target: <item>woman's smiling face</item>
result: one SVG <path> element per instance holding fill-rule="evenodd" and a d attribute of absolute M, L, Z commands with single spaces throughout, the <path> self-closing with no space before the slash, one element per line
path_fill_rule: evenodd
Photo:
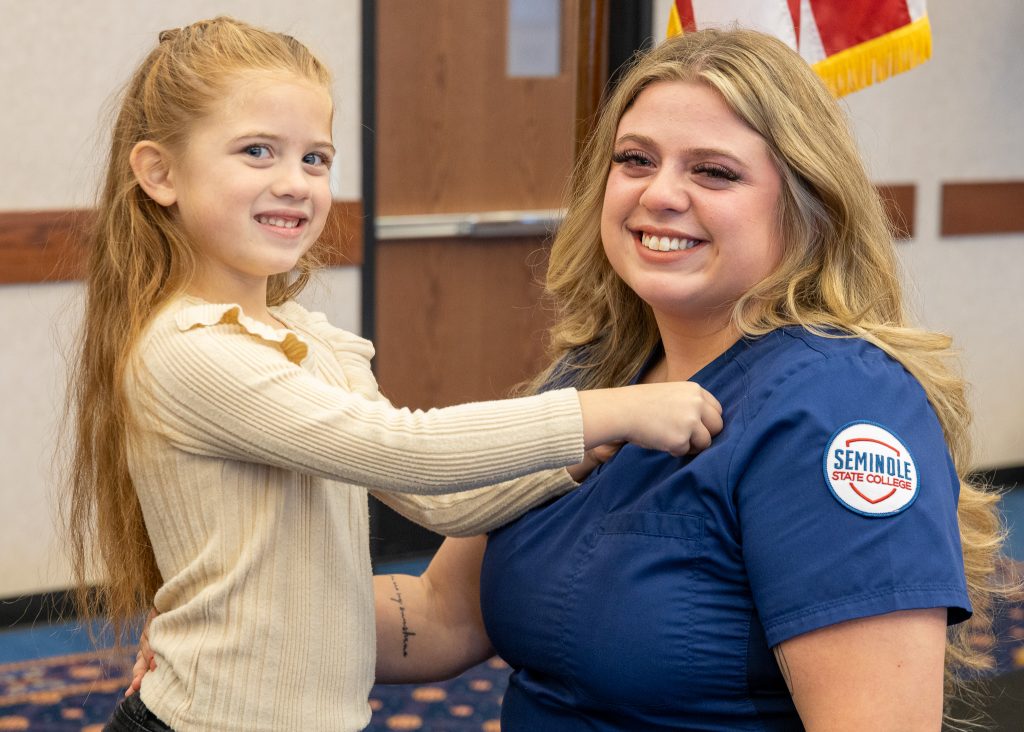
<path fill-rule="evenodd" d="M 778 231 L 778 210 L 782 182 L 764 139 L 735 115 L 715 89 L 698 82 L 662 81 L 646 87 L 619 121 L 602 209 L 601 232 L 605 253 L 618 275 L 652 308 L 662 328 L 672 323 L 681 328 L 727 326 L 731 307 L 739 297 L 774 270 L 782 257 Z"/>

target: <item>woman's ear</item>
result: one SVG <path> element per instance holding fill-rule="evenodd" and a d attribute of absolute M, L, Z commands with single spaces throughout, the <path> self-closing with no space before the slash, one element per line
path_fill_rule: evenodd
<path fill-rule="evenodd" d="M 177 198 L 173 183 L 170 154 L 165 147 L 153 141 L 144 140 L 135 144 L 129 156 L 130 165 L 141 188 L 159 205 L 169 207 L 176 202 Z"/>

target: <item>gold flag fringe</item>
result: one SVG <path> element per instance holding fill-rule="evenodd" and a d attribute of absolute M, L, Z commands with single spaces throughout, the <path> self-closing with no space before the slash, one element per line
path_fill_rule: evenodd
<path fill-rule="evenodd" d="M 666 37 L 669 38 L 683 33 L 682 23 L 678 13 L 678 9 L 673 1 L 671 6 L 667 28 Z"/>
<path fill-rule="evenodd" d="M 834 96 L 841 97 L 911 69 L 929 59 L 932 51 L 930 23 L 927 16 L 921 16 L 918 20 L 884 35 L 849 48 L 812 65 Z"/>
<path fill-rule="evenodd" d="M 932 50 L 930 23 L 926 15 L 907 25 L 873 39 L 844 50 L 812 65 L 834 96 L 841 97 L 916 67 L 930 58 Z M 670 10 L 667 38 L 684 32 L 674 2 Z"/>

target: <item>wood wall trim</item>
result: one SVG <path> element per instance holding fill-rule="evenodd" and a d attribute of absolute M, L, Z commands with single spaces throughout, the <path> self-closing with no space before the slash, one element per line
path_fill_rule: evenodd
<path fill-rule="evenodd" d="M 1010 233 L 1024 233 L 1024 181 L 981 181 L 977 182 L 943 183 L 941 194 L 941 217 L 940 232 L 941 236 L 976 235 Z"/>
<path fill-rule="evenodd" d="M 30 211 L 0 212 L 0 284 L 58 281 L 78 278 L 81 274 L 82 258 L 76 234 L 84 229 L 88 221 L 88 211 L 80 210 Z"/>
<path fill-rule="evenodd" d="M 90 212 L 86 210 L 54 210 L 0 212 L 0 284 L 52 282 L 76 279 L 82 275 L 83 253 L 81 249 L 81 236 L 87 225 Z M 360 266 L 363 258 L 363 210 L 361 201 L 335 201 L 332 207 L 332 219 L 326 231 L 330 242 L 325 264 L 329 266 Z"/>
<path fill-rule="evenodd" d="M 901 239 L 912 239 L 915 234 L 915 212 L 916 186 L 912 184 L 877 184 L 876 188 L 890 223 L 891 228 L 896 238 Z"/>

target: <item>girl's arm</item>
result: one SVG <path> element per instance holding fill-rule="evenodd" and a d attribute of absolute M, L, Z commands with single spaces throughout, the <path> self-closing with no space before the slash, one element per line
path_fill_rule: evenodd
<path fill-rule="evenodd" d="M 409 520 L 444 536 L 458 537 L 475 536 L 490 531 L 511 521 L 537 506 L 576 488 L 578 483 L 565 468 L 540 472 L 492 486 L 442 495 L 420 495 L 394 492 L 372 491 L 374 497 Z"/>
<path fill-rule="evenodd" d="M 564 494 L 577 487 L 596 466 L 609 460 L 621 446 L 620 442 L 601 446 L 587 451 L 583 462 L 569 468 L 540 472 L 502 484 L 458 493 L 430 496 L 398 493 L 374 492 L 376 498 L 406 518 L 437 533 L 451 537 L 472 536 L 488 532 L 511 521 L 540 504 Z"/>
<path fill-rule="evenodd" d="M 943 666 L 946 637 L 946 608 L 936 608 L 895 612 L 843 622 L 794 637 L 776 646 L 775 654 L 807 732 L 859 732 L 863 730 L 882 732 L 933 732 L 941 727 L 943 703 Z"/>
<path fill-rule="evenodd" d="M 445 493 L 487 485 L 542 470 L 577 463 L 586 448 L 622 439 L 678 455 L 706 445 L 721 426 L 720 408 L 712 396 L 693 383 L 650 384 L 582 392 L 560 390 L 526 398 L 469 404 L 423 412 L 394 408 L 385 401 L 369 400 L 342 387 L 325 383 L 270 344 L 225 318 L 218 322 L 182 330 L 178 322 L 155 328 L 142 345 L 137 398 L 152 406 L 149 424 L 182 450 L 196 454 L 250 461 L 388 491 L 415 493 Z"/>
<path fill-rule="evenodd" d="M 445 540 L 423 574 L 418 577 L 406 575 L 378 575 L 374 577 L 377 648 L 376 679 L 378 683 L 408 683 L 438 680 L 453 677 L 495 654 L 485 630 L 480 608 L 480 570 L 486 543 L 485 535 L 470 538 Z"/>
<path fill-rule="evenodd" d="M 706 449 L 711 443 L 712 437 L 722 430 L 722 409 L 715 397 L 694 382 L 666 382 L 578 392 L 582 413 L 584 442 L 587 449 L 624 440 L 653 450 L 667 451 L 676 457 Z"/>

